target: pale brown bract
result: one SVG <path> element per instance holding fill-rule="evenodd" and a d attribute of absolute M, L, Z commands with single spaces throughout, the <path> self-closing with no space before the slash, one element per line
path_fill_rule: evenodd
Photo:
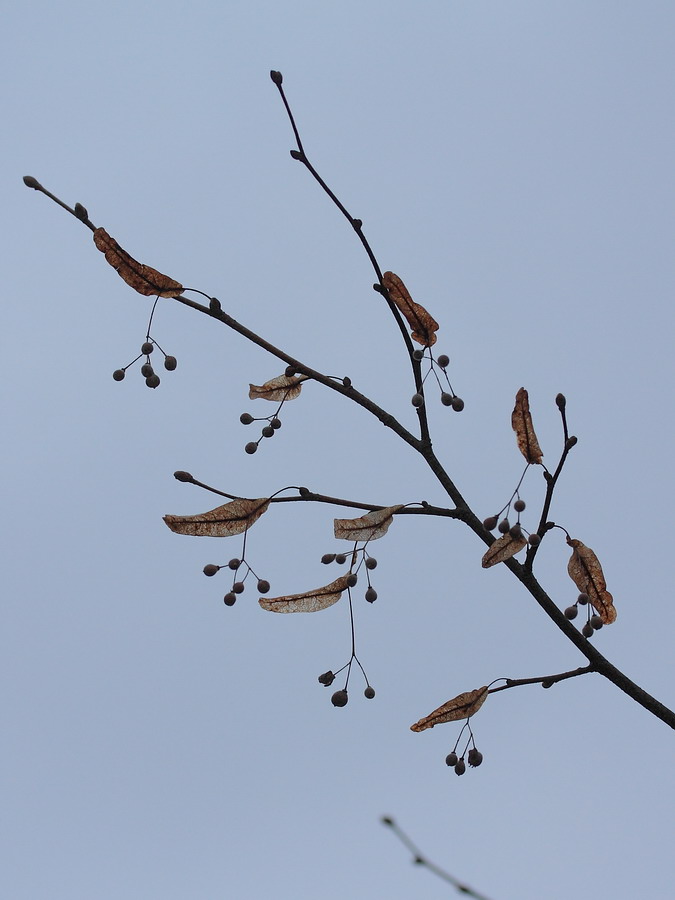
<path fill-rule="evenodd" d="M 395 273 L 388 271 L 382 275 L 382 281 L 388 292 L 390 298 L 406 319 L 412 331 L 411 338 L 424 346 L 431 346 L 436 343 L 437 338 L 435 332 L 439 330 L 439 325 L 422 305 L 413 301 L 404 283 Z"/>
<path fill-rule="evenodd" d="M 361 541 L 366 542 L 375 540 L 385 535 L 393 520 L 393 515 L 404 507 L 400 504 L 370 512 L 356 519 L 334 519 L 334 535 L 336 539 L 342 539 L 352 541 Z"/>
<path fill-rule="evenodd" d="M 606 588 L 606 583 L 600 562 L 594 552 L 579 540 L 567 537 L 567 542 L 573 549 L 568 565 L 568 573 L 580 592 L 587 593 L 590 602 L 602 620 L 603 624 L 611 624 L 616 620 L 617 614 L 613 601 L 612 595 Z"/>
<path fill-rule="evenodd" d="M 462 693 L 453 698 L 410 727 L 412 731 L 419 732 L 433 727 L 438 724 L 461 720 L 473 716 L 483 704 L 488 694 L 488 685 L 471 691 Z"/>
<path fill-rule="evenodd" d="M 533 464 L 541 464 L 543 456 L 534 428 L 529 407 L 529 399 L 527 390 L 522 386 L 517 393 L 514 408 L 511 419 L 512 427 L 516 434 L 518 447 L 528 463 Z"/>
<path fill-rule="evenodd" d="M 166 298 L 177 298 L 183 291 L 183 285 L 166 275 L 147 265 L 140 263 L 132 257 L 102 228 L 96 228 L 93 234 L 93 239 L 96 246 L 104 254 L 107 261 L 127 284 L 139 293 L 145 296 L 151 296 L 155 295 Z"/>
<path fill-rule="evenodd" d="M 265 513 L 269 506 L 270 498 L 251 499 L 239 498 L 202 514 L 187 516 L 165 515 L 164 522 L 173 532 L 184 535 L 217 537 L 234 536 L 245 532 Z"/>
<path fill-rule="evenodd" d="M 265 610 L 280 613 L 315 612 L 328 608 L 337 602 L 348 585 L 348 575 L 343 575 L 327 585 L 307 592 L 272 598 L 263 597 L 259 598 L 259 605 Z"/>

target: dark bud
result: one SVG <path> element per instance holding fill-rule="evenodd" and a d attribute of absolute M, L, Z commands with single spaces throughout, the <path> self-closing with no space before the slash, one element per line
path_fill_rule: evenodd
<path fill-rule="evenodd" d="M 348 694 L 346 690 L 338 690 L 332 695 L 331 700 L 332 704 L 337 707 L 343 707 L 347 705 L 348 699 Z"/>
<path fill-rule="evenodd" d="M 156 374 L 152 374 L 152 375 L 146 378 L 146 385 L 153 389 L 158 387 L 160 383 L 160 378 Z"/>
<path fill-rule="evenodd" d="M 236 594 L 240 594 L 244 592 L 245 586 L 243 582 L 239 581 L 234 583 L 232 587 L 232 591 Z"/>
<path fill-rule="evenodd" d="M 352 224 L 354 228 L 356 231 L 360 231 L 362 228 L 363 223 L 361 219 L 357 218 L 353 218 L 355 219 L 352 219 Z"/>
<path fill-rule="evenodd" d="M 242 562 L 239 558 L 232 558 L 228 563 L 229 569 L 235 571 L 241 566 Z"/>
<path fill-rule="evenodd" d="M 590 622 L 586 622 L 582 629 L 582 635 L 588 639 L 594 634 L 594 629 Z"/>
<path fill-rule="evenodd" d="M 491 516 L 483 520 L 483 526 L 486 530 L 490 531 L 494 530 L 497 526 L 498 522 L 498 516 Z"/>
<path fill-rule="evenodd" d="M 78 202 L 74 207 L 74 212 L 77 218 L 83 221 L 88 221 L 88 211 L 83 205 Z"/>
<path fill-rule="evenodd" d="M 300 496 L 305 497 L 309 496 L 311 494 L 310 490 L 306 487 L 302 486 L 298 489 Z"/>
<path fill-rule="evenodd" d="M 598 630 L 603 627 L 603 621 L 599 615 L 593 615 L 590 620 L 591 625 L 594 630 Z"/>
<path fill-rule="evenodd" d="M 393 826 L 394 822 L 392 818 L 387 816 L 383 816 L 381 819 L 382 824 L 389 826 Z"/>
<path fill-rule="evenodd" d="M 498 523 L 498 531 L 502 534 L 506 534 L 510 529 L 510 524 L 507 518 Z"/>
<path fill-rule="evenodd" d="M 270 73 L 271 80 L 278 86 L 282 85 L 283 79 L 281 71 L 271 70 Z"/>
<path fill-rule="evenodd" d="M 528 542 L 531 547 L 537 547 L 541 542 L 541 537 L 537 533 L 533 533 L 528 537 Z"/>
<path fill-rule="evenodd" d="M 42 187 L 40 183 L 32 176 L 26 175 L 28 176 L 23 176 L 23 181 L 26 186 L 33 189 L 40 190 Z"/>
<path fill-rule="evenodd" d="M 260 579 L 257 585 L 258 591 L 263 594 L 269 592 L 270 588 L 270 583 L 266 580 Z"/>
<path fill-rule="evenodd" d="M 292 149 L 290 152 L 291 157 L 296 160 L 301 161 L 304 159 L 303 154 L 298 150 Z"/>
<path fill-rule="evenodd" d="M 440 367 L 444 369 L 449 365 L 449 358 L 446 354 L 442 354 L 438 356 L 437 362 Z"/>
<path fill-rule="evenodd" d="M 335 559 L 336 563 L 341 565 L 345 563 L 346 561 L 346 555 L 342 553 L 340 553 L 335 556 Z"/>
<path fill-rule="evenodd" d="M 165 357 L 164 366 L 167 371 L 174 371 L 177 366 L 177 359 L 173 356 L 170 355 Z"/>
<path fill-rule="evenodd" d="M 297 370 L 292 365 L 288 365 L 290 366 L 287 366 L 284 373 L 286 377 L 290 378 L 294 377 L 297 373 Z"/>
<path fill-rule="evenodd" d="M 576 445 L 578 441 L 577 437 L 573 435 L 574 436 L 570 436 L 566 442 L 565 449 L 569 450 L 575 446 Z"/>
<path fill-rule="evenodd" d="M 125 370 L 123 369 L 118 369 L 113 372 L 113 379 L 118 382 L 123 380 L 125 377 Z"/>
<path fill-rule="evenodd" d="M 318 677 L 318 681 L 325 686 L 329 686 L 334 682 L 335 676 L 333 672 L 329 670 Z"/>
<path fill-rule="evenodd" d="M 521 499 L 517 499 L 514 504 L 514 508 L 516 512 L 520 512 L 524 511 L 526 507 L 526 502 Z"/>
<path fill-rule="evenodd" d="M 464 408 L 464 402 L 459 396 L 455 396 L 452 401 L 452 409 L 457 412 L 461 412 Z"/>
<path fill-rule="evenodd" d="M 578 595 L 577 602 L 581 605 L 587 605 L 589 602 L 589 596 L 587 593 L 583 592 Z"/>
<path fill-rule="evenodd" d="M 375 696 L 375 690 L 369 685 L 365 688 L 364 692 L 364 696 L 368 699 L 373 699 Z"/>
<path fill-rule="evenodd" d="M 464 774 L 466 770 L 466 766 L 463 758 L 460 758 L 456 764 L 454 768 L 455 773 L 459 776 Z"/>
<path fill-rule="evenodd" d="M 357 575 L 352 572 L 347 575 L 346 582 L 349 587 L 355 586 L 358 580 Z"/>
<path fill-rule="evenodd" d="M 263 426 L 262 432 L 262 436 L 266 438 L 270 438 L 275 434 L 275 429 L 271 425 Z"/>
<path fill-rule="evenodd" d="M 541 682 L 542 688 L 546 689 L 550 689 L 553 686 L 554 682 L 549 679 L 545 679 Z"/>
<path fill-rule="evenodd" d="M 245 445 L 245 452 L 251 455 L 257 452 L 258 446 L 256 442 L 250 442 Z"/>
<path fill-rule="evenodd" d="M 441 392 L 441 401 L 442 405 L 448 407 L 452 406 L 453 399 L 453 395 L 447 392 Z"/>
<path fill-rule="evenodd" d="M 193 477 L 190 473 L 186 471 L 179 470 L 174 473 L 174 478 L 180 482 L 189 483 L 193 482 Z"/>
<path fill-rule="evenodd" d="M 566 398 L 562 393 L 558 393 L 555 400 L 557 406 L 561 412 L 565 409 L 566 405 Z"/>
<path fill-rule="evenodd" d="M 324 554 L 321 558 L 321 563 L 326 565 L 331 563 L 336 559 L 336 554 L 332 553 L 327 553 L 329 554 Z"/>
<path fill-rule="evenodd" d="M 345 376 L 342 381 L 344 387 L 348 388 L 352 386 L 352 382 L 350 378 L 346 376 Z"/>
<path fill-rule="evenodd" d="M 203 572 L 205 575 L 210 577 L 216 574 L 220 570 L 220 566 L 213 564 L 208 564 L 203 567 Z"/>
<path fill-rule="evenodd" d="M 516 539 L 520 539 L 523 535 L 522 529 L 520 525 L 516 523 L 509 529 L 509 533 L 512 538 Z"/>
<path fill-rule="evenodd" d="M 447 755 L 445 761 L 447 766 L 453 767 L 458 763 L 458 758 L 457 753 L 453 751 Z"/>
<path fill-rule="evenodd" d="M 412 355 L 414 360 L 417 361 L 421 361 L 424 357 L 424 351 L 420 349 L 415 349 L 417 350 L 414 350 Z"/>
<path fill-rule="evenodd" d="M 564 614 L 567 619 L 571 621 L 577 617 L 578 613 L 578 607 L 575 605 L 573 605 L 568 607 L 564 610 Z"/>
<path fill-rule="evenodd" d="M 233 606 L 236 602 L 236 595 L 232 592 L 228 592 L 224 597 L 224 604 L 228 606 Z"/>
<path fill-rule="evenodd" d="M 142 344 L 141 353 L 148 355 L 152 353 L 154 349 L 154 345 L 151 341 L 147 341 Z"/>
<path fill-rule="evenodd" d="M 373 557 L 368 557 L 365 562 L 365 565 L 367 569 L 372 570 L 376 568 L 378 563 L 377 564 L 377 560 Z"/>
<path fill-rule="evenodd" d="M 147 363 L 142 365 L 140 370 L 141 374 L 144 378 L 148 378 L 154 374 L 154 370 L 151 364 Z"/>
<path fill-rule="evenodd" d="M 222 307 L 219 300 L 215 297 L 211 297 L 209 301 L 209 310 L 213 313 L 222 312 Z"/>
<path fill-rule="evenodd" d="M 250 414 L 246 412 L 241 414 L 239 419 L 241 424 L 245 425 L 249 425 L 254 421 L 254 417 Z"/>
<path fill-rule="evenodd" d="M 365 598 L 367 602 L 372 603 L 377 599 L 377 593 L 375 589 L 371 586 L 365 591 Z"/>
<path fill-rule="evenodd" d="M 387 296 L 387 292 L 383 285 L 379 283 L 374 283 L 373 285 L 373 289 L 377 292 L 383 294 L 381 295 Z"/>
<path fill-rule="evenodd" d="M 483 754 L 474 747 L 469 750 L 467 757 L 468 764 L 472 767 L 476 767 L 480 766 L 483 760 Z"/>
<path fill-rule="evenodd" d="M 282 427 L 282 423 L 280 419 L 278 417 L 274 417 L 271 421 L 270 423 L 271 427 L 275 430 L 277 430 Z"/>
<path fill-rule="evenodd" d="M 417 408 L 421 408 L 424 404 L 424 396 L 420 393 L 415 393 L 411 399 L 412 405 Z"/>

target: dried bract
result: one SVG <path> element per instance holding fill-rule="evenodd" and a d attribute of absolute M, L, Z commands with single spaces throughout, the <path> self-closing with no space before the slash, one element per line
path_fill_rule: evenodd
<path fill-rule="evenodd" d="M 347 580 L 348 576 L 344 575 L 325 586 L 303 593 L 272 598 L 260 597 L 259 602 L 260 606 L 266 610 L 279 613 L 312 612 L 323 610 L 334 604 L 340 599 L 342 592 L 348 588 Z"/>
<path fill-rule="evenodd" d="M 613 602 L 613 597 L 607 590 L 604 576 L 600 562 L 594 552 L 580 541 L 568 537 L 566 543 L 574 549 L 568 564 L 568 573 L 581 593 L 588 595 L 589 601 L 598 613 L 604 625 L 614 623 L 617 614 Z"/>
<path fill-rule="evenodd" d="M 182 293 L 183 287 L 180 283 L 149 266 L 138 262 L 125 251 L 103 228 L 98 228 L 94 231 L 93 238 L 96 247 L 104 254 L 107 261 L 127 284 L 142 295 L 147 296 L 155 295 L 167 298 L 176 298 Z"/>
<path fill-rule="evenodd" d="M 385 535 L 393 520 L 393 515 L 401 509 L 404 505 L 397 505 L 373 511 L 355 519 L 334 519 L 334 538 L 348 540 L 353 542 L 358 541 L 370 541 L 378 539 Z"/>
<path fill-rule="evenodd" d="M 516 433 L 518 447 L 529 464 L 541 464 L 543 455 L 535 433 L 529 408 L 528 392 L 525 388 L 521 388 L 516 395 L 516 400 L 511 420 L 513 429 Z"/>
<path fill-rule="evenodd" d="M 485 553 L 482 559 L 482 567 L 487 568 L 509 559 L 519 552 L 527 543 L 527 539 L 522 535 L 514 537 L 510 532 L 508 532 L 496 540 Z"/>
<path fill-rule="evenodd" d="M 436 343 L 437 338 L 435 333 L 439 328 L 438 324 L 423 306 L 413 301 L 402 280 L 392 272 L 384 272 L 382 279 L 383 283 L 387 290 L 391 299 L 406 319 L 412 330 L 411 338 L 424 346 L 431 346 Z"/>
<path fill-rule="evenodd" d="M 164 521 L 173 532 L 184 535 L 218 537 L 234 536 L 245 532 L 267 509 L 270 502 L 269 498 L 253 499 L 240 498 L 218 507 L 205 513 L 191 516 L 182 516 L 168 515 L 164 516 Z"/>
<path fill-rule="evenodd" d="M 269 401 L 280 402 L 297 398 L 300 394 L 303 381 L 308 380 L 303 376 L 299 376 L 290 377 L 283 375 L 267 381 L 261 386 L 250 384 L 249 399 L 265 399 Z"/>
<path fill-rule="evenodd" d="M 412 731 L 419 732 L 433 727 L 438 724 L 469 718 L 477 712 L 484 702 L 488 694 L 488 687 L 484 686 L 478 689 L 460 694 L 411 726 Z"/>

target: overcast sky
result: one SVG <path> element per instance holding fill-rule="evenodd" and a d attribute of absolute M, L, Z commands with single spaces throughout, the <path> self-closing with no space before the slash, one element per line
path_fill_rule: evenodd
<path fill-rule="evenodd" d="M 363 226 L 383 269 L 394 270 L 440 324 L 436 350 L 449 354 L 451 383 L 467 404 L 459 415 L 429 396 L 435 450 L 481 519 L 506 503 L 523 469 L 509 421 L 517 388 L 526 385 L 546 463 L 554 467 L 562 444 L 555 394 L 567 394 L 570 429 L 579 439 L 560 482 L 550 516 L 598 553 L 618 611 L 617 622 L 593 637 L 601 651 L 643 687 L 673 706 L 672 449 L 674 440 L 675 10 L 669 2 L 243 2 L 75 2 L 6 4 L 2 61 L 4 301 L 2 305 L 4 622 L 1 653 L 4 738 L 1 746 L 3 894 L 13 900 L 181 900 L 455 896 L 452 888 L 417 866 L 378 817 L 392 814 L 432 859 L 493 900 L 666 898 L 672 890 L 673 733 L 598 676 L 496 693 L 472 721 L 484 764 L 459 778 L 443 764 L 460 728 L 452 723 L 415 735 L 408 726 L 454 695 L 502 677 L 540 676 L 585 663 L 503 566 L 482 570 L 480 541 L 453 520 L 401 517 L 374 546 L 376 604 L 355 592 L 357 652 L 378 695 L 369 702 L 355 672 L 347 708 L 335 709 L 316 676 L 348 662 L 350 634 L 346 601 L 315 615 L 277 616 L 261 610 L 251 583 L 231 609 L 223 604 L 230 574 L 204 578 L 202 567 L 241 555 L 241 540 L 176 537 L 161 516 L 202 512 L 218 504 L 213 496 L 171 477 L 177 468 L 230 493 L 262 498 L 289 484 L 376 504 L 448 501 L 414 452 L 347 400 L 312 383 L 282 413 L 283 427 L 251 457 L 242 449 L 260 430 L 239 424 L 240 413 L 268 414 L 264 400 L 249 401 L 247 387 L 282 373 L 283 365 L 226 328 L 170 300 L 160 301 L 151 333 L 179 363 L 153 392 L 134 367 L 119 384 L 110 375 L 138 355 L 152 303 L 126 287 L 94 247 L 89 230 L 20 180 L 30 173 L 70 205 L 77 201 L 135 257 L 220 299 L 225 311 L 326 374 L 351 377 L 355 386 L 414 429 L 409 370 L 399 332 L 372 286 L 373 271 L 352 230 L 300 164 L 289 158 L 293 137 L 269 70 L 280 69 L 311 161 Z M 320 557 L 349 545 L 334 541 L 332 519 L 350 510 L 294 503 L 275 506 L 249 531 L 246 558 L 277 595 L 309 590 L 338 576 Z M 547 537 L 535 570 L 561 609 L 576 599 L 562 531 Z M 523 485 L 526 528 L 536 522 L 543 494 L 541 472 L 532 470 Z"/>

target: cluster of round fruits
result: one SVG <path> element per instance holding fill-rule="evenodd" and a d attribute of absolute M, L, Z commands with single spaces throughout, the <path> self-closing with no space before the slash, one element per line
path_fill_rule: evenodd
<path fill-rule="evenodd" d="M 282 425 L 281 420 L 276 416 L 256 418 L 247 412 L 243 412 L 240 417 L 240 422 L 244 425 L 249 425 L 256 421 L 263 421 L 267 423 L 262 429 L 260 438 L 256 441 L 248 442 L 245 446 L 246 453 L 253 454 L 257 451 L 259 444 L 263 438 L 271 438 Z"/>
<path fill-rule="evenodd" d="M 365 598 L 369 603 L 373 603 L 378 597 L 377 591 L 373 588 L 370 582 L 370 571 L 374 570 L 377 566 L 377 561 L 374 557 L 366 555 L 364 549 L 364 561 L 368 583 L 368 586 L 365 593 Z M 326 565 L 336 562 L 339 566 L 345 564 L 349 554 L 339 553 L 326 553 L 321 558 L 321 562 Z M 356 572 L 351 572 L 348 576 L 348 586 L 353 587 L 357 584 L 358 578 Z"/>
<path fill-rule="evenodd" d="M 450 407 L 458 413 L 464 409 L 464 401 L 454 393 L 447 378 L 446 368 L 449 364 L 449 358 L 446 354 L 442 354 L 435 360 L 430 356 L 431 366 L 423 380 L 424 381 L 429 373 L 433 371 L 441 391 L 440 397 L 442 405 Z M 441 368 L 450 389 L 449 391 L 443 390 L 437 375 L 433 369 L 434 362 Z M 411 398 L 412 405 L 416 408 L 421 408 L 425 403 L 424 395 L 417 391 Z M 417 349 L 412 353 L 414 361 L 421 362 L 425 357 L 425 350 Z"/>
<path fill-rule="evenodd" d="M 593 608 L 590 604 L 590 599 L 587 593 L 583 592 L 578 595 L 576 603 L 568 607 L 564 611 L 565 616 L 569 621 L 574 620 L 577 616 L 579 611 L 578 607 L 583 606 L 587 608 L 587 620 L 581 630 L 583 636 L 589 639 L 595 632 L 603 627 L 603 622 L 601 617 L 596 613 L 591 612 Z"/>
<path fill-rule="evenodd" d="M 177 366 L 177 362 L 176 357 L 167 354 L 152 340 L 146 340 L 142 345 L 140 354 L 125 367 L 118 369 L 113 372 L 113 379 L 118 382 L 124 380 L 127 369 L 144 356 L 146 360 L 141 366 L 140 371 L 144 379 L 147 386 L 154 389 L 158 387 L 160 383 L 160 379 L 150 362 L 150 356 L 156 345 L 164 357 L 164 368 L 168 371 L 174 371 Z"/>
<path fill-rule="evenodd" d="M 455 773 L 459 776 L 464 774 L 466 770 L 466 761 L 470 767 L 476 767 L 480 766 L 483 760 L 483 755 L 475 746 L 468 750 L 465 763 L 465 756 L 459 757 L 455 750 L 448 754 L 445 761 L 447 766 L 454 768 Z"/>
<path fill-rule="evenodd" d="M 257 579 L 257 590 L 263 594 L 269 592 L 270 588 L 270 584 L 267 580 L 259 578 L 253 571 L 248 563 L 243 559 L 233 558 L 228 562 L 227 566 L 222 566 L 214 564 L 208 564 L 204 566 L 203 571 L 206 576 L 213 577 L 221 568 L 228 568 L 233 571 L 233 582 L 231 590 L 224 597 L 224 604 L 232 607 L 235 603 L 238 595 L 244 592 L 245 588 L 245 581 L 250 573 Z M 247 571 L 243 578 L 238 578 L 238 572 L 242 566 L 246 566 Z"/>
<path fill-rule="evenodd" d="M 348 701 L 348 692 L 346 688 L 334 692 L 331 697 L 332 704 L 336 707 L 343 707 L 347 705 Z M 330 670 L 318 676 L 318 682 L 327 687 L 333 685 L 336 675 Z M 364 696 L 368 699 L 373 699 L 375 696 L 375 689 L 369 683 L 364 691 Z"/>

